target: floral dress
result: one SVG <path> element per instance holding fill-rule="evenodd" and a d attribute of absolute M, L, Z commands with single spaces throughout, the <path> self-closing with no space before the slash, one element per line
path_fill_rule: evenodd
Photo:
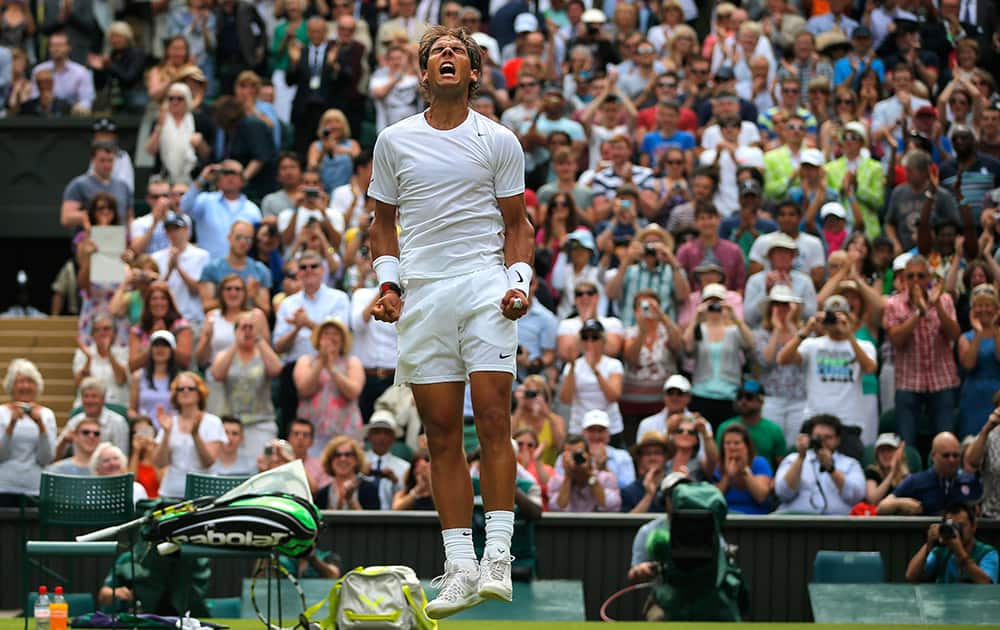
<path fill-rule="evenodd" d="M 362 431 L 362 416 L 356 400 L 348 400 L 339 391 L 328 369 L 322 369 L 319 379 L 319 390 L 311 397 L 299 400 L 297 417 L 312 421 L 315 431 L 315 440 L 308 454 L 314 457 L 321 457 L 326 444 L 334 437 L 344 434 L 359 441 L 363 438 Z M 347 369 L 348 359 L 343 357 L 338 359 L 336 367 L 343 370 Z"/>

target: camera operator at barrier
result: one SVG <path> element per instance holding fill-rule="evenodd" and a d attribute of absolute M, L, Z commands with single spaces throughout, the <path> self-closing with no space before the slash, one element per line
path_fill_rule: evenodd
<path fill-rule="evenodd" d="M 976 540 L 976 520 L 975 507 L 969 504 L 953 504 L 946 509 L 941 522 L 930 525 L 927 532 L 927 540 L 910 560 L 906 570 L 906 580 L 915 583 L 932 581 L 941 584 L 957 583 L 994 584 L 998 582 L 998 552 L 994 547 Z"/>
<path fill-rule="evenodd" d="M 836 416 L 821 414 L 811 418 L 804 423 L 795 445 L 797 452 L 786 457 L 782 462 L 775 477 L 776 482 L 775 491 L 781 502 L 777 512 L 786 512 L 831 515 L 847 515 L 855 504 L 864 498 L 866 488 L 864 476 L 858 460 L 838 452 L 844 427 Z"/>

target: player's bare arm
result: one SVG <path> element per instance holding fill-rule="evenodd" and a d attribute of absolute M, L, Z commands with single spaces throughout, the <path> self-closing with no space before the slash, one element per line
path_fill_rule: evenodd
<path fill-rule="evenodd" d="M 501 310 L 504 316 L 511 320 L 517 320 L 527 312 L 529 304 L 529 288 L 533 271 L 534 241 L 534 230 L 527 216 L 523 193 L 510 197 L 496 199 L 503 217 L 505 232 L 504 256 L 510 282 L 510 287 L 501 300 Z"/>
<path fill-rule="evenodd" d="M 397 206 L 375 200 L 375 216 L 370 228 L 370 242 L 373 266 L 380 279 L 380 296 L 371 312 L 372 316 L 381 321 L 392 323 L 398 321 L 402 308 L 401 289 L 399 285 L 399 258 L 400 252 L 396 222 Z"/>

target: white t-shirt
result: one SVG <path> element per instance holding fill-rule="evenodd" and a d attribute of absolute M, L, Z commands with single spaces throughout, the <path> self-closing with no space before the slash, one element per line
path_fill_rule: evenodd
<path fill-rule="evenodd" d="M 808 275 L 813 268 L 820 267 L 825 267 L 825 257 L 822 243 L 817 237 L 800 231 L 798 236 L 795 240 L 798 247 L 798 252 L 793 262 L 793 269 Z M 770 262 L 766 255 L 767 245 L 779 232 L 759 236 L 754 242 L 749 253 L 750 262 L 756 262 L 763 265 L 765 270 L 770 270 Z"/>
<path fill-rule="evenodd" d="M 123 384 L 117 384 L 110 361 L 99 356 L 95 344 L 90 344 L 87 349 L 91 359 L 89 375 L 98 378 L 105 384 L 106 390 L 105 402 L 128 406 L 130 397 L 128 376 Z M 128 347 L 112 345 L 110 349 L 110 353 L 118 363 L 128 370 Z M 86 357 L 80 348 L 74 350 L 72 368 L 74 375 L 79 374 L 86 364 Z M 79 392 L 77 392 L 73 404 L 74 408 L 81 404 Z"/>
<path fill-rule="evenodd" d="M 572 433 L 581 433 L 583 417 L 587 411 L 595 409 L 604 409 L 609 417 L 610 425 L 609 432 L 613 435 L 620 433 L 624 429 L 622 416 L 617 402 L 609 402 L 604 395 L 597 381 L 597 377 L 583 356 L 575 360 L 575 392 L 571 407 L 571 416 L 568 431 Z M 602 356 L 597 365 L 597 369 L 605 379 L 614 374 L 624 375 L 624 365 L 618 360 L 607 356 Z M 570 365 L 567 363 L 563 370 L 563 377 L 569 374 Z"/>
<path fill-rule="evenodd" d="M 453 130 L 437 130 L 430 126 L 422 113 L 408 118 L 386 129 L 377 138 L 374 152 L 373 173 L 368 195 L 384 203 L 397 206 L 400 226 L 400 274 L 402 280 L 449 278 L 504 264 L 504 224 L 497 200 L 524 193 L 524 154 L 516 136 L 508 129 L 469 109 L 466 120 Z"/>
<path fill-rule="evenodd" d="M 336 187 L 332 192 L 330 202 L 330 209 L 341 214 L 341 221 L 345 224 L 345 228 L 357 227 L 359 223 L 359 219 L 365 212 L 365 194 L 355 194 L 350 183 Z M 346 220 L 352 201 L 354 205 L 350 220 Z"/>
<path fill-rule="evenodd" d="M 285 209 L 278 214 L 277 221 L 277 227 L 282 233 L 290 225 L 294 217 L 296 217 L 296 235 L 302 228 L 306 226 L 311 217 L 319 221 L 324 213 L 335 230 L 341 234 L 345 231 L 344 218 L 343 214 L 331 206 L 323 211 L 304 208 L 304 206 L 297 209 Z M 287 258 L 290 252 L 286 250 L 285 255 Z"/>
<path fill-rule="evenodd" d="M 417 75 L 405 74 L 382 99 L 371 98 L 375 106 L 376 122 L 376 131 L 380 132 L 389 126 L 418 112 L 419 82 Z M 373 73 L 369 82 L 369 95 L 375 90 L 391 82 L 391 74 L 388 68 L 380 68 Z"/>
<path fill-rule="evenodd" d="M 863 419 L 867 406 L 863 403 L 862 372 L 849 340 L 835 341 L 826 336 L 808 338 L 801 343 L 798 350 L 806 376 L 806 405 L 803 418 L 823 413 L 835 415 L 847 426 L 863 426 Z M 870 358 L 875 360 L 877 355 L 874 347 L 869 341 L 858 341 L 859 345 Z"/>
<path fill-rule="evenodd" d="M 748 146 L 753 145 L 761 141 L 760 131 L 756 124 L 748 121 L 741 121 L 740 132 L 737 141 L 740 146 Z M 714 149 L 722 138 L 721 131 L 717 123 L 706 128 L 702 136 L 701 145 L 703 149 L 708 150 Z"/>
<path fill-rule="evenodd" d="M 166 280 L 173 296 L 177 307 L 184 318 L 191 322 L 200 322 L 204 320 L 204 313 L 200 295 L 197 289 L 191 291 L 177 270 L 172 270 Z M 202 271 L 210 259 L 209 253 L 205 250 L 194 245 L 188 244 L 178 258 L 178 264 L 188 276 L 197 281 L 201 278 Z M 155 251 L 151 256 L 158 266 L 162 275 L 169 268 L 170 248 Z"/>
<path fill-rule="evenodd" d="M 187 472 L 208 473 L 211 467 L 202 467 L 198 457 L 192 434 L 180 432 L 177 427 L 180 418 L 174 416 L 174 428 L 169 435 L 170 457 L 169 466 L 161 482 L 159 491 L 162 496 L 173 498 L 184 498 L 186 476 Z M 221 419 L 216 415 L 204 413 L 198 431 L 201 440 L 205 443 L 215 442 L 228 443 Z M 160 430 L 156 437 L 157 444 L 162 443 L 164 431 Z"/>
<path fill-rule="evenodd" d="M 745 164 L 763 163 L 763 153 L 758 147 L 740 146 L 736 151 L 735 160 L 729 151 L 724 151 L 718 159 L 719 183 L 718 189 L 713 198 L 713 203 L 724 218 L 732 215 L 740 211 L 737 177 L 737 168 Z M 716 162 L 716 149 L 703 151 L 699 158 L 700 164 L 704 166 L 709 166 Z"/>
<path fill-rule="evenodd" d="M 591 126 L 588 153 L 588 166 L 592 169 L 598 169 L 598 164 L 601 159 L 601 148 L 604 142 L 616 135 L 629 135 L 630 131 L 626 125 L 620 125 L 610 128 L 595 124 Z"/>

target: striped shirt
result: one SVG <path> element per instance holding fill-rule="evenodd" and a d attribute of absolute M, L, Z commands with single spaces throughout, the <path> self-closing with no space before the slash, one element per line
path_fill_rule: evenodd
<path fill-rule="evenodd" d="M 932 393 L 956 387 L 959 383 L 953 352 L 953 344 L 944 334 L 936 307 L 930 307 L 919 320 L 911 335 L 902 346 L 896 346 L 895 367 L 895 386 L 897 390 L 926 393 Z M 888 299 L 883 315 L 883 327 L 887 330 L 902 323 L 911 317 L 915 309 L 906 293 L 899 293 Z M 956 317 L 954 305 L 949 294 L 945 293 L 940 298 L 942 307 L 951 319 Z"/>
<path fill-rule="evenodd" d="M 614 198 L 618 189 L 625 183 L 623 178 L 617 174 L 613 166 L 596 172 L 591 186 L 595 197 L 601 195 Z M 631 181 L 639 191 L 646 190 L 656 192 L 657 188 L 655 179 L 652 169 L 632 164 L 631 169 Z"/>
<path fill-rule="evenodd" d="M 653 290 L 658 296 L 662 311 L 673 319 L 676 319 L 676 309 L 674 293 L 673 275 L 674 269 L 669 265 L 659 264 L 652 270 L 645 264 L 636 263 L 624 270 L 625 275 L 623 280 L 622 297 L 617 306 L 620 318 L 625 326 L 635 326 L 635 317 L 633 302 L 635 295 L 642 290 Z"/>

